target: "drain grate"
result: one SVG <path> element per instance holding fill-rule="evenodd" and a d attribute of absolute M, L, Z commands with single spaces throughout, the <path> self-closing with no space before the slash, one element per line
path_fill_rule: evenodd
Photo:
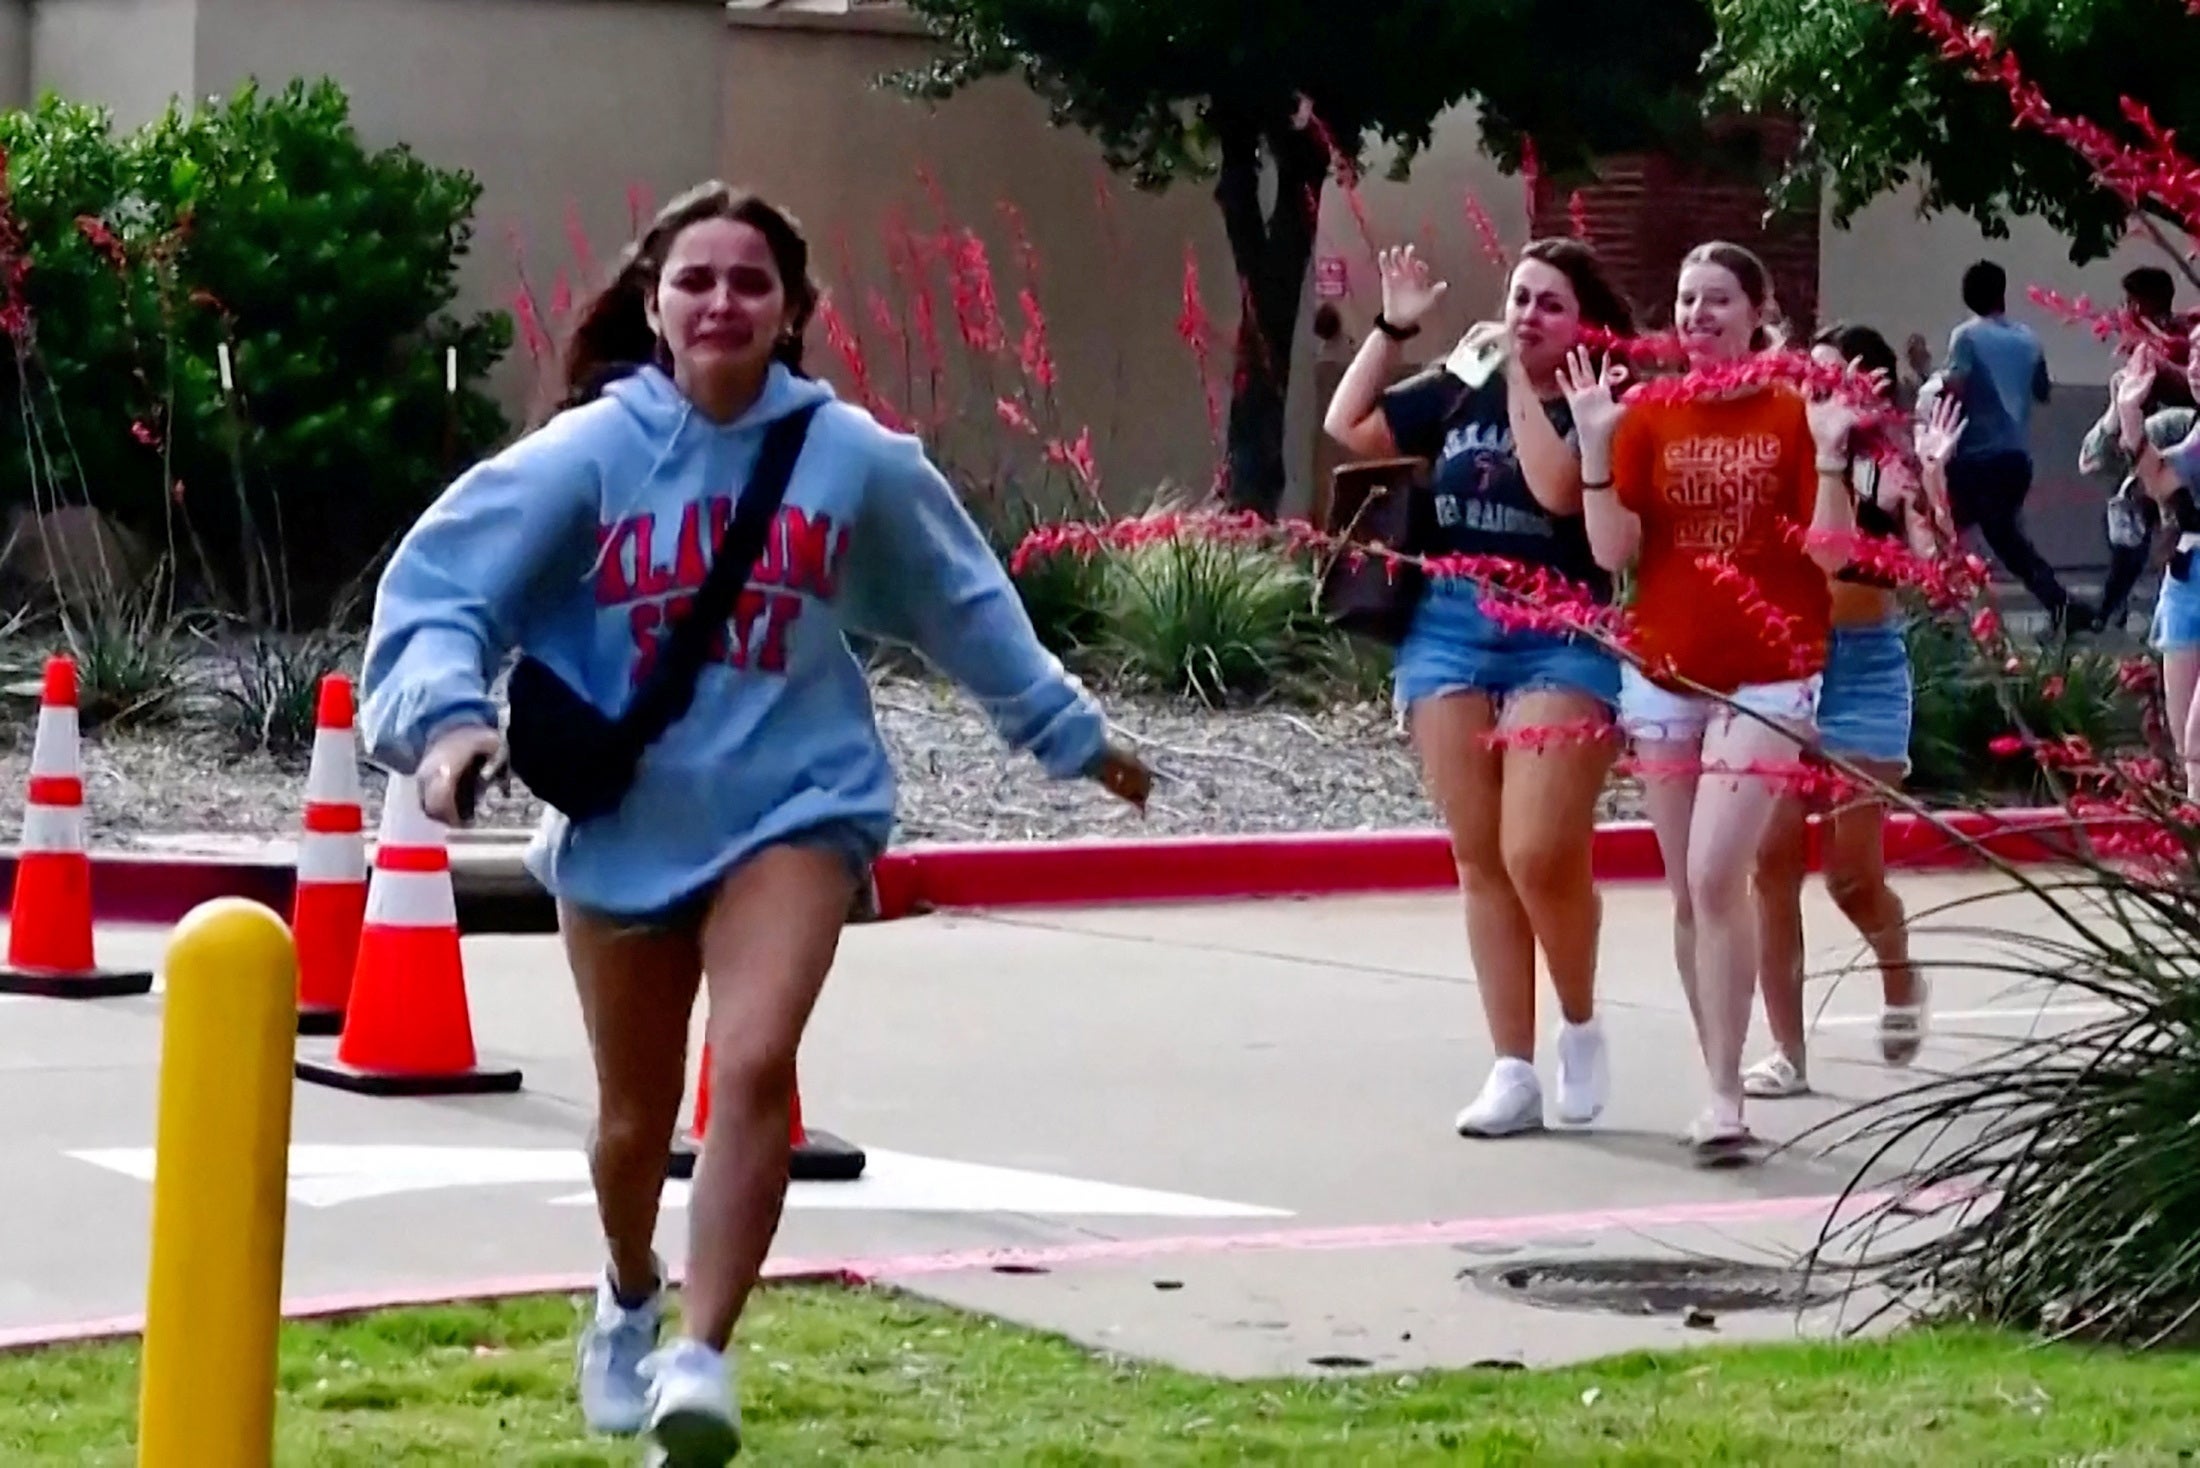
<path fill-rule="evenodd" d="M 1670 1258 L 1537 1260 L 1463 1271 L 1461 1275 L 1489 1294 L 1548 1308 L 1644 1316 L 1671 1315 L 1699 1311 L 1721 1314 L 1806 1306 L 1832 1298 L 1836 1292 L 1822 1277 L 1808 1281 L 1800 1270 L 1780 1266 Z"/>

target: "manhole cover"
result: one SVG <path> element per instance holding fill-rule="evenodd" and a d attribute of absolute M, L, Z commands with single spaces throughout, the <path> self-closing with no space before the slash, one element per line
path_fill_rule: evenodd
<path fill-rule="evenodd" d="M 1830 1298 L 1834 1292 L 1822 1279 L 1808 1282 L 1801 1271 L 1785 1267 L 1716 1261 L 1660 1258 L 1652 1259 L 1559 1259 L 1524 1262 L 1464 1271 L 1463 1276 L 1493 1295 L 1549 1308 L 1650 1316 L 1682 1314 L 1694 1309 L 1719 1314 L 1772 1309 L 1791 1309 Z"/>

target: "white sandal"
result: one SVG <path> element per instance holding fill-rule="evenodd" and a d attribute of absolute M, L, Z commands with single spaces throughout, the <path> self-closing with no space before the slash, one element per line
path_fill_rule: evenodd
<path fill-rule="evenodd" d="M 1758 1099 L 1786 1099 L 1809 1094 L 1810 1087 L 1802 1068 L 1783 1051 L 1775 1051 L 1746 1069 L 1741 1076 L 1745 1095 Z"/>
<path fill-rule="evenodd" d="M 1915 980 L 1918 996 L 1916 1002 L 1906 1005 L 1884 1005 L 1878 1028 L 1878 1042 L 1883 1061 L 1891 1067 L 1902 1068 L 1911 1064 L 1920 1052 L 1929 1026 L 1930 982 L 1921 976 Z"/>

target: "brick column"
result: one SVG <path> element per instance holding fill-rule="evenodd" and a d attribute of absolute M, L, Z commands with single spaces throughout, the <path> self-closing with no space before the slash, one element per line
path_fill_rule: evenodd
<path fill-rule="evenodd" d="M 1577 190 L 1588 236 L 1636 307 L 1638 324 L 1655 327 L 1670 326 L 1678 265 L 1691 247 L 1706 240 L 1725 239 L 1755 250 L 1773 273 L 1775 294 L 1792 331 L 1804 337 L 1816 327 L 1820 237 L 1818 214 L 1781 217 L 1768 229 L 1763 222 L 1768 206 L 1765 190 L 1757 183 L 1708 166 L 1690 165 L 1660 153 L 1617 154 L 1600 162 L 1598 180 Z M 1576 191 L 1544 183 L 1537 191 L 1534 225 L 1536 235 L 1572 233 L 1571 206 Z M 1777 166 L 1796 144 L 1794 124 L 1769 120 L 1750 125 L 1772 166 Z"/>

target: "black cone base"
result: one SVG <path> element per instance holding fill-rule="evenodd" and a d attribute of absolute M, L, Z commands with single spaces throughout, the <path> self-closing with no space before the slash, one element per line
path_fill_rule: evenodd
<path fill-rule="evenodd" d="M 100 969 L 78 972 L 28 968 L 0 967 L 0 994 L 67 999 L 86 999 L 128 997 L 149 994 L 154 976 L 149 972 L 119 971 Z"/>

